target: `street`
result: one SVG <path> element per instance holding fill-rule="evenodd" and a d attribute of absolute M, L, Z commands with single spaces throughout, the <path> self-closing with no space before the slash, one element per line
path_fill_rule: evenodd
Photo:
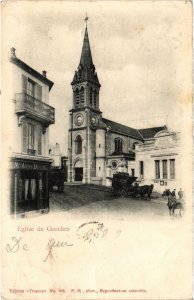
<path fill-rule="evenodd" d="M 88 187 L 84 186 L 65 186 L 64 193 L 52 192 L 50 195 L 50 213 L 63 212 L 68 212 L 74 215 L 95 216 L 119 216 L 123 217 L 127 215 L 127 218 L 131 217 L 134 218 L 146 218 L 153 219 L 169 218 L 169 214 L 168 209 L 166 202 L 161 196 L 157 196 L 153 193 L 151 200 L 146 200 L 136 199 L 129 197 L 121 197 L 113 194 L 108 191 L 102 191 Z"/>

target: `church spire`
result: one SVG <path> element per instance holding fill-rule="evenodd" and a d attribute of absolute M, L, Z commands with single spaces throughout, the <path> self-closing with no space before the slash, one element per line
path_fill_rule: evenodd
<path fill-rule="evenodd" d="M 77 71 L 75 73 L 72 83 L 72 85 L 76 84 L 81 82 L 88 81 L 92 82 L 100 87 L 100 85 L 97 74 L 95 70 L 95 67 L 93 63 L 90 45 L 89 40 L 87 25 L 88 17 L 86 13 L 85 21 L 86 23 L 85 32 L 82 49 L 80 61 Z"/>
<path fill-rule="evenodd" d="M 86 24 L 85 33 L 82 49 L 81 57 L 80 61 L 80 65 L 82 65 L 82 67 L 89 68 L 94 67 L 92 59 L 92 56 L 90 46 L 88 34 L 87 26 Z"/>

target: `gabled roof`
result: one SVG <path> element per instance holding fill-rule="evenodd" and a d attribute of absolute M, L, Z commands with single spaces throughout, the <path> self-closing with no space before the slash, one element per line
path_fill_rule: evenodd
<path fill-rule="evenodd" d="M 104 118 L 102 118 L 102 120 L 107 126 L 108 128 L 109 126 L 111 131 L 126 135 L 137 139 L 139 140 L 143 140 L 142 136 L 140 134 L 137 129 L 132 128 L 121 124 Z"/>
<path fill-rule="evenodd" d="M 10 58 L 10 62 L 11 62 L 18 66 L 22 69 L 38 79 L 49 86 L 49 90 L 51 89 L 54 83 L 52 81 L 45 77 L 40 73 L 34 69 L 32 68 L 21 60 L 15 56 L 11 56 Z"/>
<path fill-rule="evenodd" d="M 138 130 L 140 134 L 141 134 L 144 139 L 147 139 L 154 138 L 155 135 L 159 132 L 163 130 L 165 130 L 168 128 L 165 126 L 161 126 L 163 127 L 156 127 L 150 128 L 140 129 Z"/>

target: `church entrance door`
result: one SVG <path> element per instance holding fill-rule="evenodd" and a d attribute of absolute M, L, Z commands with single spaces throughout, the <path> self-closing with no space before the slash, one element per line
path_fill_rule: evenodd
<path fill-rule="evenodd" d="M 83 179 L 83 161 L 80 159 L 79 159 L 75 162 L 74 167 L 75 181 L 82 181 Z"/>
<path fill-rule="evenodd" d="M 78 167 L 76 168 L 75 169 L 75 181 L 82 181 L 83 177 L 83 168 Z"/>

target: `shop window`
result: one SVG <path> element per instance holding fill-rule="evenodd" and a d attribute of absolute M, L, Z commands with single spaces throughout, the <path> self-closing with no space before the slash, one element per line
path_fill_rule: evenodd
<path fill-rule="evenodd" d="M 160 179 L 160 162 L 161 161 L 157 160 L 155 162 L 155 177 L 156 179 Z"/>
<path fill-rule="evenodd" d="M 115 151 L 122 151 L 123 149 L 123 143 L 122 139 L 118 138 L 117 138 L 114 140 L 115 144 Z"/>
<path fill-rule="evenodd" d="M 175 159 L 170 159 L 170 179 L 175 179 Z"/>
<path fill-rule="evenodd" d="M 167 160 L 162 160 L 163 172 L 163 179 L 167 179 Z"/>
<path fill-rule="evenodd" d="M 18 191 L 17 196 L 17 200 L 15 204 L 15 208 L 12 209 L 12 211 L 23 212 L 32 210 L 36 210 L 39 208 L 43 208 L 47 207 L 48 188 L 47 183 L 47 176 L 46 172 L 40 172 L 29 170 L 22 170 L 20 174 L 21 174 L 19 179 L 18 177 L 18 187 L 17 185 L 17 181 L 15 187 Z"/>
<path fill-rule="evenodd" d="M 79 134 L 76 138 L 75 143 L 75 153 L 77 154 L 81 154 L 82 152 L 82 139 L 80 135 Z"/>
<path fill-rule="evenodd" d="M 144 177 L 144 162 L 142 161 L 138 162 L 140 163 L 140 178 L 143 179 Z"/>
<path fill-rule="evenodd" d="M 37 199 L 38 183 L 37 172 L 33 171 L 22 171 L 21 173 L 21 177 L 19 180 L 18 193 L 19 197 L 18 198 L 18 202 L 29 201 L 35 201 L 35 203 Z M 27 208 L 26 205 L 22 205 L 23 209 Z"/>

